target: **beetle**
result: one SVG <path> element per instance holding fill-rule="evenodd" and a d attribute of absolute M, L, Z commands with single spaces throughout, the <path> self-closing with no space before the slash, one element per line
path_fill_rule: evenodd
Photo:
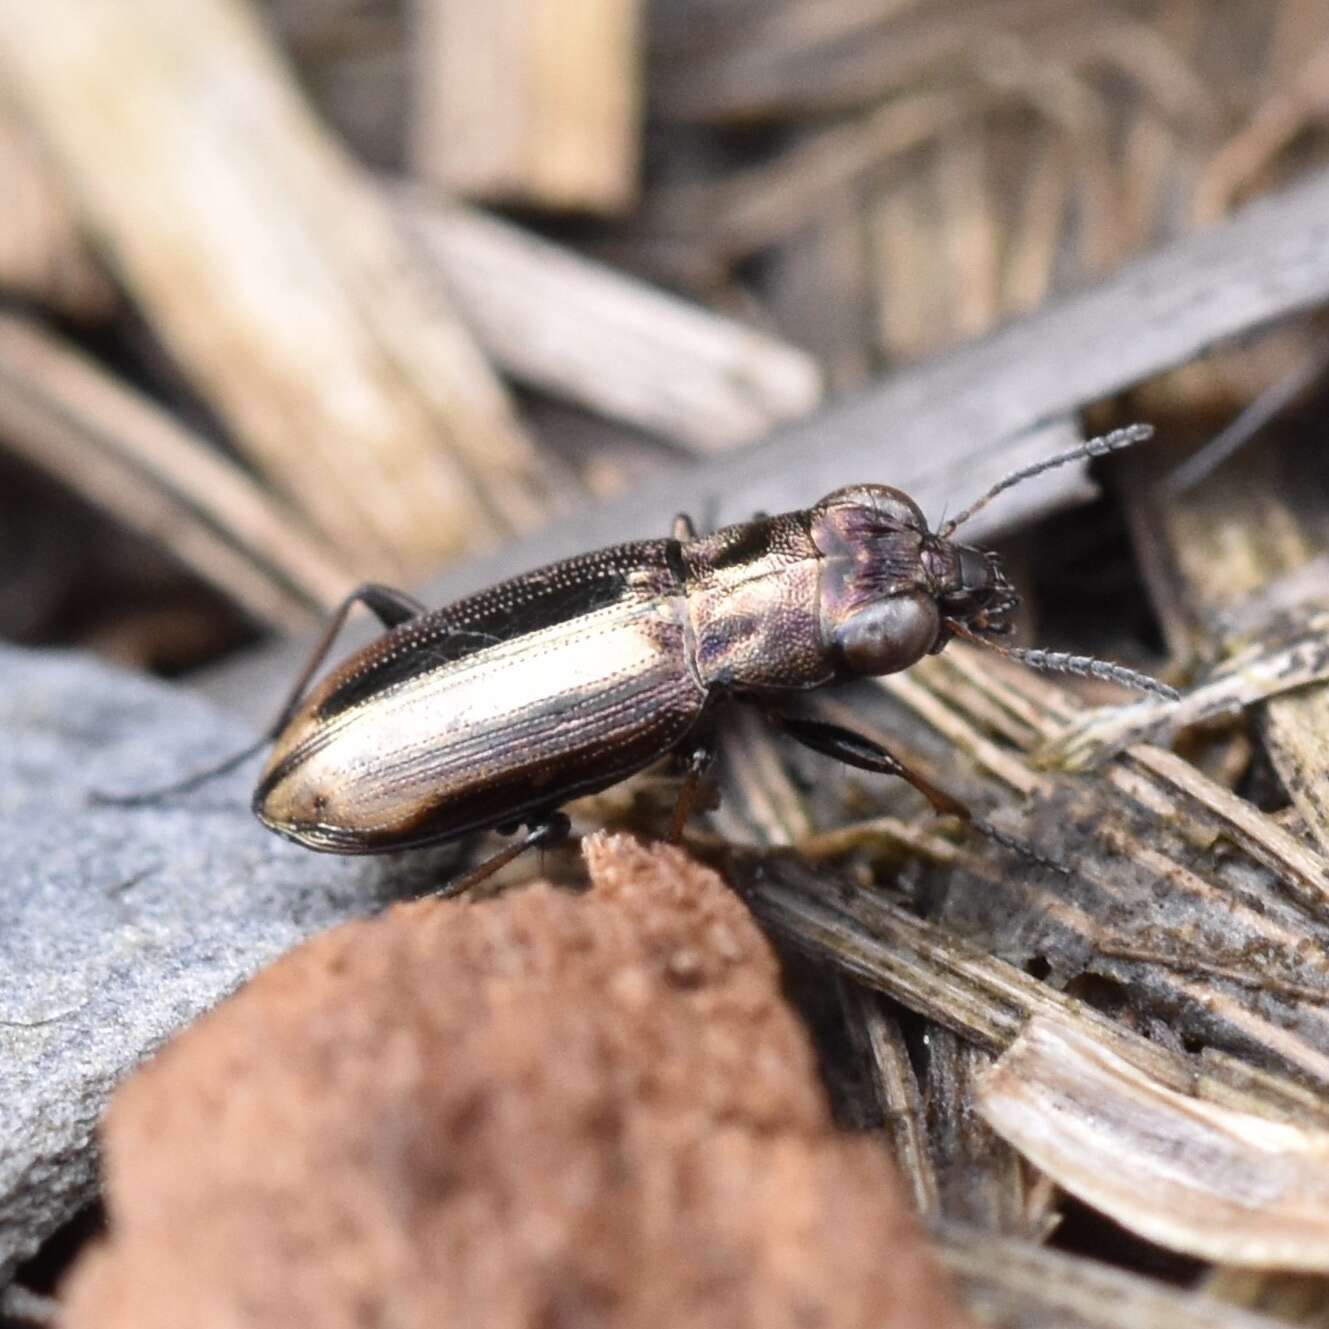
<path fill-rule="evenodd" d="M 253 810 L 266 827 L 313 850 L 365 855 L 429 845 L 487 829 L 526 833 L 462 880 L 466 886 L 528 848 L 553 842 L 568 832 L 564 803 L 606 788 L 674 752 L 690 763 L 674 824 L 680 833 L 710 750 L 705 739 L 713 712 L 728 699 L 756 700 L 793 740 L 855 767 L 905 778 L 938 810 L 973 820 L 962 804 L 912 771 L 879 744 L 842 727 L 781 712 L 781 698 L 840 682 L 904 670 L 958 636 L 992 646 L 1037 666 L 1104 677 L 1174 696 L 1163 684 L 1116 665 L 1083 657 L 1003 646 L 1019 601 L 995 554 L 953 541 L 955 530 L 1004 488 L 1056 465 L 1113 451 L 1150 436 L 1148 427 L 1134 425 L 1008 475 L 961 514 L 932 532 L 916 502 L 900 490 L 879 483 L 842 487 L 808 509 L 752 519 L 699 536 L 683 516 L 670 537 L 634 541 L 559 561 L 432 611 L 391 587 L 368 583 L 345 597 L 264 741 L 273 743 L 253 796 Z M 370 608 L 386 632 L 309 686 L 354 605 Z M 260 745 L 176 787 L 176 791 L 231 768 Z"/>

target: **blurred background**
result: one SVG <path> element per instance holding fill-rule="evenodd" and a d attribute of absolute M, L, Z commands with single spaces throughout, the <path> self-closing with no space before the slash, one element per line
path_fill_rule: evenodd
<path fill-rule="evenodd" d="M 271 633 L 300 634 L 364 578 L 411 586 L 447 564 L 695 459 L 747 444 L 897 369 L 973 337 L 1315 168 L 1329 143 L 1329 8 L 1319 0 L 271 0 L 3 0 L 0 32 L 0 638 L 75 645 L 174 675 Z M 1319 364 L 1303 325 L 1153 381 L 1135 409 L 1197 442 L 1266 389 Z"/>

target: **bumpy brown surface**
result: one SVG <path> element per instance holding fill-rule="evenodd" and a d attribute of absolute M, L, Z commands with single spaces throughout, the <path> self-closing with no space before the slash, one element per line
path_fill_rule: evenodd
<path fill-rule="evenodd" d="M 486 903 L 422 902 L 331 931 L 290 954 L 173 1044 L 118 1093 L 105 1124 L 111 1239 L 78 1266 L 69 1285 L 67 1329 L 238 1326 L 482 1326 L 486 1329 L 634 1326 L 890 1327 L 958 1324 L 877 1148 L 833 1133 L 805 1033 L 779 996 L 777 963 L 741 904 L 714 875 L 672 850 L 601 837 L 587 846 L 595 887 L 581 898 L 540 886 Z"/>

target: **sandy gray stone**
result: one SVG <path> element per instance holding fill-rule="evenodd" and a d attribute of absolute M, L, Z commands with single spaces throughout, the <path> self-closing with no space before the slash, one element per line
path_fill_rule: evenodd
<path fill-rule="evenodd" d="M 193 696 L 74 654 L 0 648 L 0 1115 L 0 1287 L 15 1265 L 95 1195 L 95 1125 L 113 1086 L 164 1039 L 230 992 L 269 960 L 327 924 L 367 912 L 446 878 L 447 852 L 361 860 L 314 854 L 266 832 L 248 810 L 258 760 L 202 789 L 157 807 L 117 808 L 90 804 L 90 790 L 132 790 L 161 784 L 243 746 L 251 735 Z"/>

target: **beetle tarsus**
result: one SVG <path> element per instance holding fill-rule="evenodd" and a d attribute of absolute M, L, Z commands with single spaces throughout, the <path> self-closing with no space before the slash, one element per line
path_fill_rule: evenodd
<path fill-rule="evenodd" d="M 89 802 L 95 806 L 134 807 L 155 804 L 173 796 L 186 793 L 232 771 L 257 754 L 271 742 L 271 735 L 266 733 L 253 743 L 219 763 L 163 786 L 127 794 L 119 794 L 94 790 L 89 795 Z"/>
<path fill-rule="evenodd" d="M 571 829 L 570 818 L 559 810 L 529 823 L 527 832 L 519 839 L 483 861 L 461 877 L 429 894 L 437 898 L 450 898 L 464 893 L 493 875 L 529 849 L 553 847 L 567 838 Z"/>
<path fill-rule="evenodd" d="M 698 805 L 701 782 L 714 757 L 714 749 L 710 741 L 703 741 L 695 746 L 687 758 L 686 770 L 676 803 L 667 843 L 676 844 L 681 842 L 687 824 Z"/>

